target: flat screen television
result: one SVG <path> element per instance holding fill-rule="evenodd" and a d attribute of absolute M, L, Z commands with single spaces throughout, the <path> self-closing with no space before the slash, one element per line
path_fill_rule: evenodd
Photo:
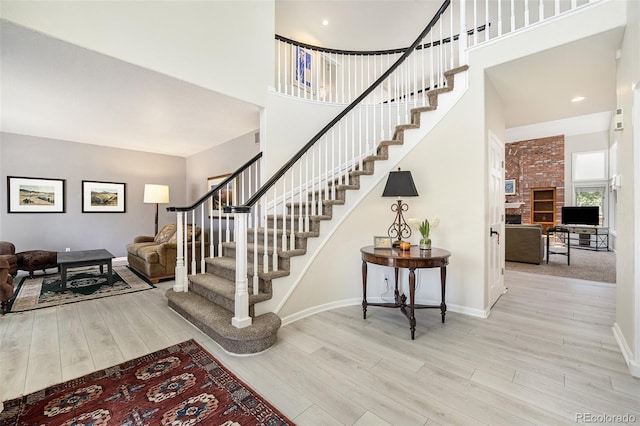
<path fill-rule="evenodd" d="M 562 224 L 569 225 L 588 225 L 599 226 L 599 206 L 572 206 L 570 207 L 562 207 Z"/>

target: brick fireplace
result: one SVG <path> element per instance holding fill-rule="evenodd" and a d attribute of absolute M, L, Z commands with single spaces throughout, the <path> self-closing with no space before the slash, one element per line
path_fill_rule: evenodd
<path fill-rule="evenodd" d="M 561 223 L 561 208 L 564 204 L 565 197 L 564 190 L 564 135 L 553 136 L 510 143 L 505 146 L 505 179 L 514 179 L 516 183 L 515 194 L 506 196 L 506 203 L 523 203 L 520 208 L 507 208 L 504 212 L 514 221 L 516 216 L 520 215 L 522 223 L 531 223 L 531 188 L 556 188 L 556 223 Z"/>

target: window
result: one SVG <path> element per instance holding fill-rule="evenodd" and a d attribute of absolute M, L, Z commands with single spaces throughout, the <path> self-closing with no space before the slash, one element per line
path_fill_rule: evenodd
<path fill-rule="evenodd" d="M 599 206 L 599 225 L 603 227 L 604 221 L 604 216 L 606 201 L 606 183 L 602 184 L 580 185 L 574 185 L 575 191 L 574 195 L 575 197 L 575 206 Z"/>
<path fill-rule="evenodd" d="M 607 159 L 607 150 L 600 150 L 602 151 L 580 152 L 573 153 L 572 161 L 573 177 L 573 182 L 584 181 L 589 181 L 606 180 L 608 176 L 606 171 Z"/>

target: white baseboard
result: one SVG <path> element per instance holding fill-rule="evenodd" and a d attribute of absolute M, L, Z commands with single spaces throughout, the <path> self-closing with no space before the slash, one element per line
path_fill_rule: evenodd
<path fill-rule="evenodd" d="M 322 305 L 315 306 L 311 308 L 301 311 L 291 315 L 281 318 L 282 324 L 283 326 L 317 313 L 336 308 L 356 305 L 360 305 L 362 302 L 362 298 L 358 298 L 354 299 L 346 299 L 341 301 L 333 302 Z M 377 303 L 379 300 L 369 299 L 373 302 Z"/>
<path fill-rule="evenodd" d="M 352 298 L 316 306 L 282 318 L 282 326 L 289 324 L 309 316 L 315 314 L 328 310 L 348 306 L 361 305 L 363 299 L 359 298 Z M 447 312 L 454 312 L 481 318 L 487 318 L 489 314 L 489 310 L 483 310 L 466 307 L 453 304 L 447 304 Z M 416 299 L 416 304 L 435 305 L 439 305 L 441 301 L 424 300 Z M 367 297 L 367 301 L 373 303 L 379 303 L 392 302 L 389 300 L 384 300 L 379 297 L 371 298 Z"/>
<path fill-rule="evenodd" d="M 625 361 L 629 369 L 632 376 L 640 378 L 640 364 L 638 360 L 634 359 L 634 355 L 627 343 L 616 321 L 612 328 L 614 336 L 623 355 Z"/>

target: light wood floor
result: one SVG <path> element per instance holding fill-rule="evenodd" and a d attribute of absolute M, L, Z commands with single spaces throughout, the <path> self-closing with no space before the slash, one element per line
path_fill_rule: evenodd
<path fill-rule="evenodd" d="M 629 414 L 640 424 L 640 380 L 631 377 L 610 330 L 615 318 L 615 286 L 608 284 L 507 271 L 508 292 L 497 302 L 488 320 L 448 312 L 446 324 L 441 324 L 438 311 L 418 311 L 416 341 L 410 341 L 407 321 L 398 310 L 370 307 L 367 320 L 363 320 L 360 306 L 341 308 L 318 314 L 282 327 L 277 344 L 265 353 L 247 358 L 227 355 L 210 339 L 166 307 L 164 292 L 173 282 L 161 283 L 158 289 L 1 317 L 0 322 L 0 380 L 5 400 L 193 338 L 299 425 L 462 425 L 575 424 L 579 413 L 614 416 Z"/>

